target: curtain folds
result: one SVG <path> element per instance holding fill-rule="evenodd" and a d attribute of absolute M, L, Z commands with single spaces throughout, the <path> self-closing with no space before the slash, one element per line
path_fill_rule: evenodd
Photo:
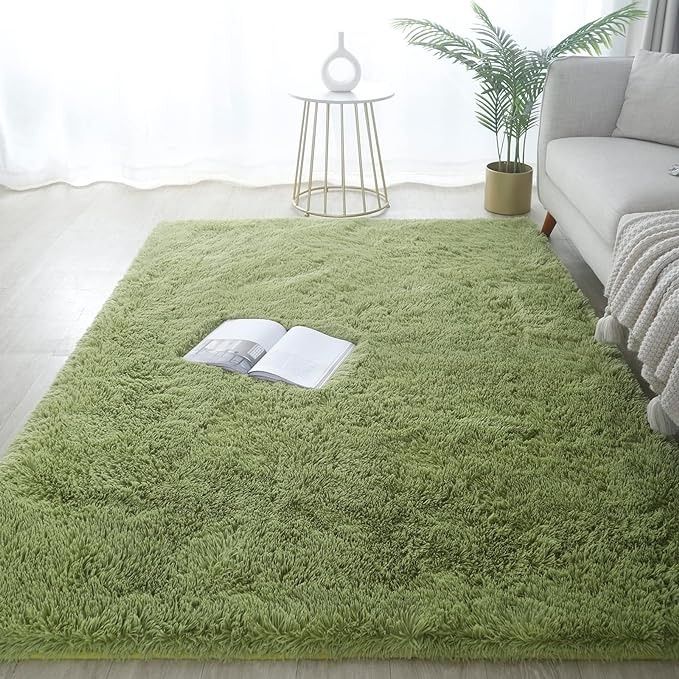
<path fill-rule="evenodd" d="M 252 185 L 292 182 L 302 106 L 287 95 L 292 87 L 321 88 L 320 66 L 336 44 L 338 29 L 346 32 L 346 45 L 361 61 L 364 80 L 390 83 L 397 97 L 375 106 L 388 182 L 415 181 L 458 186 L 482 180 L 485 163 L 494 159 L 494 139 L 474 119 L 475 82 L 464 69 L 408 45 L 389 23 L 396 16 L 427 17 L 466 35 L 474 21 L 468 0 L 392 0 L 388 3 L 345 0 L 341 3 L 321 3 L 316 0 L 233 2 L 222 0 L 125 0 L 93 2 L 89 0 L 26 0 L 6 4 L 0 24 L 0 184 L 21 190 L 61 180 L 78 186 L 105 179 L 143 187 L 221 179 Z M 480 0 L 494 21 L 511 31 L 519 42 L 535 49 L 552 45 L 579 25 L 613 9 L 620 0 Z"/>
<path fill-rule="evenodd" d="M 654 51 L 675 53 L 679 52 L 679 0 L 650 0 L 642 45 L 643 49 Z"/>

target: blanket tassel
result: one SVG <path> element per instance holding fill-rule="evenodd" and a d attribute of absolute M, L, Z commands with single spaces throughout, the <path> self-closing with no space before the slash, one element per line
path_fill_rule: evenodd
<path fill-rule="evenodd" d="M 601 343 L 624 346 L 626 341 L 625 328 L 613 315 L 608 314 L 600 318 L 597 322 L 594 336 L 595 340 Z"/>
<path fill-rule="evenodd" d="M 647 420 L 652 430 L 667 436 L 672 436 L 679 433 L 679 428 L 667 414 L 661 404 L 659 396 L 655 396 L 648 404 L 647 409 Z"/>

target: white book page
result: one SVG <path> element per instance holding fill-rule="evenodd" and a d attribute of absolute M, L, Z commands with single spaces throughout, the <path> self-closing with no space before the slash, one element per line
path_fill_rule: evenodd
<path fill-rule="evenodd" d="M 286 333 L 286 329 L 280 324 L 274 321 L 263 319 L 232 319 L 224 322 L 204 338 L 184 356 L 185 360 L 192 362 L 218 366 L 234 372 L 247 373 Z"/>
<path fill-rule="evenodd" d="M 353 350 L 354 345 L 350 342 L 332 337 L 318 331 L 302 326 L 297 326 L 290 329 L 285 335 L 256 365 L 249 374 L 263 379 L 280 380 L 299 386 L 309 388 L 319 388 L 323 385 Z"/>

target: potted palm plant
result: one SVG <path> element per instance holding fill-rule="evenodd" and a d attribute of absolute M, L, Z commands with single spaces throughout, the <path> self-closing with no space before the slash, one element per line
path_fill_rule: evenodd
<path fill-rule="evenodd" d="M 471 5 L 479 21 L 474 28 L 477 40 L 465 38 L 432 21 L 404 18 L 394 19 L 393 26 L 404 31 L 409 44 L 423 47 L 442 59 L 449 59 L 466 67 L 481 86 L 476 96 L 478 122 L 496 136 L 497 161 L 489 163 L 486 168 L 485 207 L 488 211 L 506 215 L 524 214 L 530 210 L 532 187 L 532 168 L 525 163 L 527 132 L 538 123 L 538 101 L 543 90 L 548 67 L 557 57 L 580 53 L 599 55 L 604 47 L 610 47 L 614 37 L 624 35 L 629 24 L 646 15 L 634 2 L 580 27 L 552 48 L 537 50 L 522 48 L 508 32 L 492 23 L 485 11 L 476 2 Z"/>

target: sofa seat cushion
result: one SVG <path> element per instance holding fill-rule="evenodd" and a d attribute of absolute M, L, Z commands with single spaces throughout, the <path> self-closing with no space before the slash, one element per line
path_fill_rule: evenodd
<path fill-rule="evenodd" d="M 679 209 L 679 178 L 668 174 L 669 168 L 679 162 L 679 148 L 640 140 L 615 137 L 571 137 L 552 140 L 547 146 L 545 165 L 546 174 L 587 220 L 607 244 L 614 245 L 619 220 L 624 214 L 672 209 Z"/>

